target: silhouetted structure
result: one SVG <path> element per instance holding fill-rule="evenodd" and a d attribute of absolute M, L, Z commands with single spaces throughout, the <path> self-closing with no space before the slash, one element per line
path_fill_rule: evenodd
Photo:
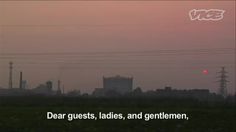
<path fill-rule="evenodd" d="M 207 89 L 198 89 L 182 90 L 172 89 L 172 88 L 168 86 L 163 89 L 157 89 L 156 92 L 155 96 L 159 97 L 163 97 L 180 98 L 194 98 L 200 100 L 207 100 L 210 95 L 210 91 Z"/>
<path fill-rule="evenodd" d="M 62 94 L 65 94 L 65 88 L 63 84 L 62 89 Z"/>
<path fill-rule="evenodd" d="M 227 72 L 225 71 L 225 67 L 222 67 L 221 71 L 217 73 L 220 73 L 222 75 L 219 76 L 220 80 L 218 81 L 220 84 L 219 90 L 219 94 L 223 96 L 224 97 L 228 96 L 227 95 L 227 82 L 229 82 L 227 79 L 227 74 L 226 76 Z"/>
<path fill-rule="evenodd" d="M 26 80 L 22 80 L 22 89 L 26 89 L 27 87 L 27 81 Z"/>
<path fill-rule="evenodd" d="M 58 82 L 57 93 L 58 95 L 62 94 L 61 87 L 61 81 L 59 79 Z"/>
<path fill-rule="evenodd" d="M 13 62 L 9 62 L 9 89 L 12 89 L 13 85 L 12 87 L 12 72 L 13 66 Z"/>
<path fill-rule="evenodd" d="M 81 96 L 81 92 L 78 90 L 74 90 L 69 92 L 68 91 L 67 96 L 73 97 L 76 97 Z"/>
<path fill-rule="evenodd" d="M 133 78 L 127 77 L 122 77 L 118 75 L 117 76 L 111 77 L 103 77 L 103 88 L 95 88 L 95 90 L 94 90 L 92 95 L 97 97 L 104 96 L 109 96 L 113 97 L 122 95 L 132 92 L 133 82 Z"/>
<path fill-rule="evenodd" d="M 54 84 L 50 81 L 47 81 L 46 84 L 41 84 L 37 87 L 36 88 L 31 90 L 33 94 L 46 95 L 54 95 L 55 94 L 52 89 L 53 85 Z"/>
<path fill-rule="evenodd" d="M 20 72 L 20 75 L 19 86 L 20 89 L 23 89 L 22 82 L 22 72 Z"/>
<path fill-rule="evenodd" d="M 106 90 L 112 90 L 117 92 L 121 94 L 127 93 L 132 91 L 133 83 L 133 78 L 126 77 L 122 77 L 118 75 L 114 77 L 103 77 L 103 88 Z"/>

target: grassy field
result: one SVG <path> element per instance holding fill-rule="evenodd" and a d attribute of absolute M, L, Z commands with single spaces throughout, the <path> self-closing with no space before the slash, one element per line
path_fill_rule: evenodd
<path fill-rule="evenodd" d="M 12 132 L 16 131 L 35 132 L 55 132 L 59 131 L 62 132 L 77 131 L 82 132 L 86 131 L 97 132 L 102 132 L 106 131 L 113 132 L 180 132 L 236 132 L 236 121 L 235 104 L 226 101 L 208 102 L 201 102 L 189 99 L 171 99 L 165 98 L 160 99 L 129 98 L 114 98 L 104 99 L 100 98 L 62 97 L 0 97 L 0 131 L 5 132 L 9 131 Z M 68 121 L 67 119 L 61 120 L 47 120 L 46 113 L 49 111 L 56 113 L 85 113 L 89 112 L 97 114 L 99 112 L 107 113 L 109 112 L 122 113 L 124 116 L 128 113 L 137 113 L 141 112 L 146 113 L 157 113 L 161 112 L 170 113 L 185 113 L 189 116 L 189 120 L 151 120 L 149 121 L 139 120 L 78 120 Z"/>

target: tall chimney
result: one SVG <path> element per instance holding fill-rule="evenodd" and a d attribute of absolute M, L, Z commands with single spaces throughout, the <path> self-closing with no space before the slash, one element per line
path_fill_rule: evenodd
<path fill-rule="evenodd" d="M 58 80 L 58 92 L 57 90 L 58 94 L 61 94 L 61 82 L 62 81 Z"/>
<path fill-rule="evenodd" d="M 13 62 L 9 62 L 9 89 L 12 89 L 12 72 L 13 66 Z"/>
<path fill-rule="evenodd" d="M 22 84 L 22 70 L 20 73 L 20 78 L 19 82 L 20 80 L 19 84 L 19 88 L 22 89 L 23 89 Z"/>

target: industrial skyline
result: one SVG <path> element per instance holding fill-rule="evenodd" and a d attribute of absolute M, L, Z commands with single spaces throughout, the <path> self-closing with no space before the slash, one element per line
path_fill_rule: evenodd
<path fill-rule="evenodd" d="M 235 118 L 236 100 L 236 23 L 235 0 L 110 0 L 0 0 L 0 132 L 17 131 L 33 132 L 41 131 L 45 132 L 58 131 L 121 132 L 140 131 L 147 132 L 151 131 L 170 132 L 236 132 Z"/>
<path fill-rule="evenodd" d="M 155 97 L 159 98 L 159 97 L 163 98 L 167 97 L 172 98 L 190 98 L 200 100 L 215 100 L 224 98 L 228 98 L 232 97 L 232 94 L 227 93 L 227 85 L 228 81 L 226 80 L 228 72 L 225 71 L 225 67 L 222 67 L 219 78 L 220 78 L 219 82 L 220 86 L 217 93 L 213 93 L 208 90 L 210 89 L 174 89 L 170 86 L 167 86 L 163 89 L 157 89 L 145 91 L 139 87 L 133 88 L 134 78 L 132 77 L 126 77 L 118 75 L 110 77 L 103 77 L 103 86 L 100 88 L 94 88 L 93 93 L 81 93 L 81 91 L 77 89 L 70 91 L 65 92 L 65 86 L 61 87 L 61 80 L 57 80 L 57 86 L 55 87 L 53 81 L 49 80 L 44 83 L 39 84 L 36 88 L 31 88 L 27 87 L 26 79 L 23 82 L 23 72 L 20 72 L 19 81 L 19 87 L 13 87 L 12 82 L 13 72 L 12 74 L 13 66 L 13 62 L 9 62 L 9 87 L 4 89 L 0 87 L 0 96 L 8 97 L 21 96 L 19 97 L 30 96 L 51 96 L 56 97 L 60 96 L 69 97 L 107 97 L 141 97 L 150 98 Z"/>
<path fill-rule="evenodd" d="M 65 86 L 61 87 L 61 79 L 57 80 L 57 87 L 53 86 L 53 82 L 49 79 L 46 83 L 46 85 L 42 84 L 39 84 L 36 88 L 30 87 L 29 88 L 27 84 L 28 80 L 23 80 L 23 73 L 24 72 L 20 71 L 19 76 L 19 82 L 18 87 L 13 87 L 13 83 L 12 80 L 14 76 L 13 75 L 13 62 L 9 62 L 9 87 L 5 89 L 4 89 L 0 87 L 1 92 L 0 95 L 9 95 L 7 96 L 16 95 L 38 94 L 47 95 L 54 95 L 69 94 L 74 92 L 72 91 L 78 91 L 80 96 L 80 89 L 76 89 L 65 92 Z M 136 93 L 137 89 L 141 92 L 143 90 L 139 87 L 135 88 L 133 86 L 133 77 L 125 77 L 118 75 L 117 75 L 113 77 L 104 77 L 103 75 L 103 87 L 101 88 L 97 88 L 95 87 L 92 93 L 93 96 L 106 96 L 110 94 L 110 92 L 122 95 L 132 93 Z M 225 67 L 221 67 L 221 71 L 217 73 L 220 75 L 216 77 L 220 79 L 216 82 L 219 82 L 219 86 L 217 92 L 214 93 L 223 97 L 226 97 L 230 95 L 235 95 L 233 94 L 228 92 L 229 90 L 227 86 L 227 84 L 230 82 L 226 79 L 228 78 L 227 74 L 229 73 L 225 70 Z M 199 94 L 200 97 L 201 92 L 203 95 L 207 94 L 205 93 L 210 94 L 209 89 L 191 89 L 190 87 L 189 92 L 187 89 L 187 93 L 183 92 L 189 96 L 190 93 L 195 91 L 196 93 L 194 94 Z M 166 86 L 167 90 L 166 88 L 164 93 L 170 91 L 169 88 L 172 89 L 171 86 Z M 171 91 L 175 96 L 179 94 L 180 89 L 176 89 L 177 93 Z M 208 74 L 208 70 L 202 70 L 203 74 Z M 157 89 L 153 89 L 157 91 L 159 90 Z M 83 94 L 87 94 L 89 93 L 85 93 Z M 186 90 L 185 88 L 184 91 Z"/>
<path fill-rule="evenodd" d="M 60 79 L 68 90 L 79 89 L 83 92 L 91 93 L 95 87 L 102 87 L 101 76 L 112 76 L 117 74 L 135 77 L 134 87 L 143 87 L 145 91 L 160 88 L 167 86 L 172 86 L 178 89 L 208 89 L 213 92 L 217 92 L 219 87 L 217 76 L 220 68 L 224 66 L 228 72 L 228 93 L 235 94 L 235 10 L 234 1 L 207 1 L 209 2 L 195 1 L 187 2 L 183 1 L 173 2 L 155 1 L 139 2 L 135 1 L 111 2 L 102 1 L 94 2 L 77 1 L 65 2 L 42 1 L 34 2 L 30 1 L 22 2 L 10 1 L 12 2 L 0 1 L 0 87 L 8 88 L 11 83 L 9 81 L 9 63 L 11 60 L 14 64 L 12 83 L 13 86 L 18 86 L 19 80 L 16 76 L 22 71 L 29 87 L 35 87 L 42 82 L 49 80 L 56 82 Z M 199 8 L 214 9 L 220 9 L 225 10 L 224 17 L 221 21 L 191 21 L 188 14 L 190 10 Z"/>

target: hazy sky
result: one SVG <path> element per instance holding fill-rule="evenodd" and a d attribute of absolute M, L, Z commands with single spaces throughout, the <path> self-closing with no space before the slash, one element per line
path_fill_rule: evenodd
<path fill-rule="evenodd" d="M 235 49 L 235 1 L 223 1 L 217 2 L 209 1 L 205 2 L 189 1 L 170 1 L 166 2 L 160 1 L 151 1 L 147 2 L 135 1 L 126 1 L 120 2 L 116 1 L 108 2 L 100 1 L 96 2 L 92 1 L 88 2 L 76 1 L 65 2 L 61 1 L 48 2 L 44 1 L 6 2 L 0 0 L 0 82 L 0 86 L 7 87 L 8 83 L 8 65 L 9 61 L 13 61 L 14 65 L 14 86 L 18 88 L 19 71 L 23 71 L 24 77 L 28 82 L 30 87 L 34 87 L 48 80 L 53 80 L 55 84 L 57 79 L 61 79 L 67 91 L 74 89 L 79 89 L 84 92 L 90 92 L 95 88 L 102 87 L 102 76 L 112 76 L 118 74 L 124 76 L 133 76 L 135 85 L 147 90 L 166 87 L 166 85 L 181 89 L 207 88 L 212 91 L 216 91 L 218 87 L 216 75 L 221 66 L 225 66 L 229 74 L 229 92 L 233 94 L 235 86 L 235 54 L 230 50 L 222 50 L 224 49 Z M 218 21 L 191 21 L 188 14 L 191 9 L 222 9 L 226 11 L 222 20 Z M 201 74 L 204 69 L 210 70 L 208 75 Z M 200 51 L 197 49 L 208 49 L 205 51 Z"/>

